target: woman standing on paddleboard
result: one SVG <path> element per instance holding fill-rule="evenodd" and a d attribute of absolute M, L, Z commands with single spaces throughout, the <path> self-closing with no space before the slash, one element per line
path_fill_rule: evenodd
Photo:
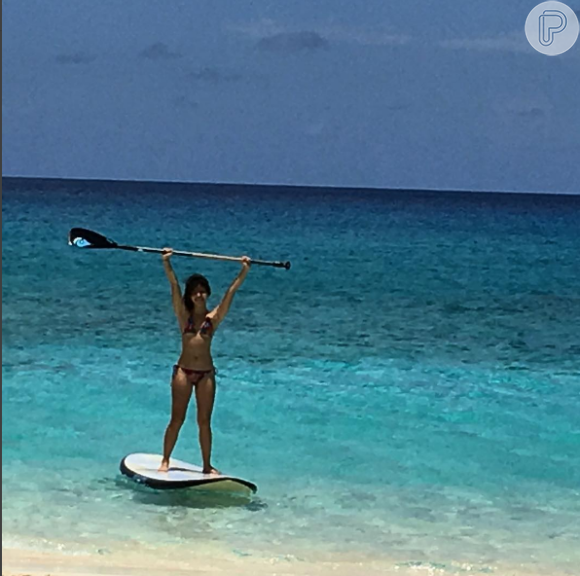
<path fill-rule="evenodd" d="M 211 464 L 212 433 L 211 428 L 211 418 L 216 390 L 215 371 L 211 354 L 211 343 L 215 331 L 228 312 L 234 295 L 242 284 L 250 268 L 251 260 L 247 257 L 242 257 L 242 269 L 226 292 L 219 305 L 210 311 L 207 307 L 207 300 L 211 293 L 209 282 L 203 275 L 195 274 L 187 279 L 183 296 L 179 282 L 171 264 L 172 249 L 165 248 L 162 255 L 165 272 L 170 283 L 173 306 L 178 322 L 182 338 L 182 352 L 174 369 L 171 383 L 172 397 L 171 419 L 165 433 L 163 456 L 160 471 L 167 471 L 169 467 L 170 457 L 185 419 L 189 403 L 194 389 L 197 406 L 197 421 L 199 429 L 199 440 L 202 456 L 204 473 L 220 474 Z"/>

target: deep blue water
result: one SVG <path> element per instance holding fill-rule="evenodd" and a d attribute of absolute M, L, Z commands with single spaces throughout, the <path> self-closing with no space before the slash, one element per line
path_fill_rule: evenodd
<path fill-rule="evenodd" d="M 484 571 L 506 564 L 528 564 L 540 569 L 573 571 L 580 562 L 580 236 L 580 197 L 401 192 L 3 179 L 3 536 L 14 546 L 77 546 L 91 551 L 139 542 L 151 548 L 219 543 L 234 551 L 294 554 L 299 557 L 347 552 L 443 566 L 452 574 L 462 562 Z M 163 495 L 137 489 L 117 475 L 119 459 L 131 451 L 159 452 L 168 415 L 170 370 L 179 352 L 179 337 L 159 256 L 114 251 L 84 251 L 67 246 L 67 232 L 73 226 L 92 228 L 122 243 L 292 261 L 291 271 L 254 267 L 214 341 L 219 390 L 214 418 L 215 464 L 222 470 L 247 477 L 260 486 L 255 500 L 242 504 L 206 495 Z M 198 270 L 210 277 L 216 301 L 237 273 L 237 264 L 176 258 L 180 278 Z M 194 418 L 183 432 L 174 456 L 199 462 Z"/>

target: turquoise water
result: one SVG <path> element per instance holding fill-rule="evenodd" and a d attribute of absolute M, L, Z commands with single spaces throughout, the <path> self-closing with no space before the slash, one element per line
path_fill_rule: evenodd
<path fill-rule="evenodd" d="M 578 573 L 580 526 L 580 197 L 396 193 L 85 182 L 3 180 L 3 533 L 5 545 L 40 548 L 63 547 L 94 552 L 139 544 L 153 549 L 219 544 L 237 554 L 272 554 L 307 559 L 348 555 L 392 559 L 393 565 L 437 567 L 447 574 L 465 570 L 500 573 L 502 565 L 523 564 L 544 573 Z M 168 416 L 170 370 L 179 352 L 179 338 L 159 257 L 115 251 L 83 251 L 66 246 L 67 231 L 73 226 L 92 228 L 120 242 L 293 261 L 292 271 L 253 267 L 214 343 L 219 387 L 214 419 L 215 463 L 220 469 L 255 481 L 260 491 L 251 501 L 205 494 L 161 494 L 137 487 L 118 476 L 118 462 L 128 452 L 158 452 Z M 237 273 L 236 264 L 175 259 L 180 278 L 197 270 L 210 277 L 216 300 Z M 199 463 L 194 418 L 187 422 L 174 456 Z"/>

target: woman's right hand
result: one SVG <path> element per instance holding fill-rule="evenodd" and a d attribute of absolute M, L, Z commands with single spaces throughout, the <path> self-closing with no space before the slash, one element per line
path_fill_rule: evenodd
<path fill-rule="evenodd" d="M 175 251 L 171 248 L 163 248 L 162 254 L 162 258 L 164 262 L 168 262 L 173 254 L 174 252 Z"/>

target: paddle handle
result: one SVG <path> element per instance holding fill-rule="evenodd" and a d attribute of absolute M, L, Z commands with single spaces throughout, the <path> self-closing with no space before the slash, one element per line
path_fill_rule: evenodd
<path fill-rule="evenodd" d="M 229 261 L 242 262 L 242 257 L 236 257 L 212 254 L 192 252 L 173 250 L 172 255 L 181 256 L 202 258 L 225 261 Z M 147 253 L 153 253 L 164 254 L 164 249 L 145 247 L 116 245 L 115 247 L 119 249 Z M 251 264 L 276 267 L 281 268 L 290 269 L 290 261 L 282 262 L 258 260 L 250 259 Z"/>

